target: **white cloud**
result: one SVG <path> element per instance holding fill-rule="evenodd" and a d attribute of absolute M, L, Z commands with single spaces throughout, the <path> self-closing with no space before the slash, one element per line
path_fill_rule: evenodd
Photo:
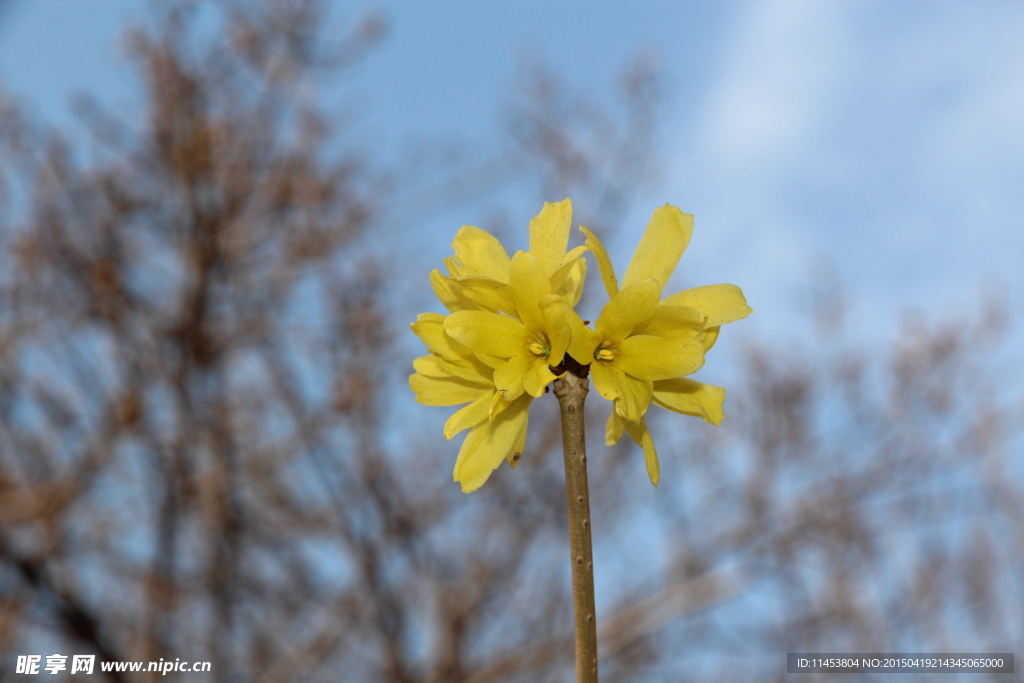
<path fill-rule="evenodd" d="M 836 72 L 842 68 L 844 59 L 841 28 L 844 11 L 839 3 L 800 0 L 792 2 L 754 2 L 742 18 L 733 38 L 733 48 L 725 69 L 726 75 L 708 103 L 706 114 L 708 142 L 716 148 L 723 162 L 747 160 L 751 157 L 786 154 L 817 125 L 823 113 L 820 108 L 828 102 L 830 91 L 836 84 Z"/>
<path fill-rule="evenodd" d="M 969 304 L 985 276 L 1002 275 L 1024 296 L 1019 264 L 1024 252 L 1024 36 L 1024 4 L 904 4 L 853 2 L 793 2 L 759 1 L 750 3 L 736 22 L 718 80 L 706 99 L 685 173 L 687 196 L 697 197 L 699 226 L 709 231 L 700 261 L 709 264 L 708 273 L 729 262 L 737 280 L 774 315 L 792 318 L 792 289 L 805 282 L 811 259 L 821 254 L 832 259 L 860 302 L 864 326 L 890 325 L 901 310 L 912 305 L 936 312 L 945 304 Z"/>

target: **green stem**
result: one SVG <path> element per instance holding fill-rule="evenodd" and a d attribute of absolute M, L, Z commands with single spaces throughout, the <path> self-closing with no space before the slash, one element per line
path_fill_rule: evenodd
<path fill-rule="evenodd" d="M 575 637 L 576 683 L 598 683 L 598 663 L 589 496 L 586 462 L 584 412 L 584 402 L 588 391 L 587 366 L 581 366 L 567 355 L 565 359 L 566 375 L 554 382 L 554 392 L 559 401 L 562 424 L 572 577 Z"/>

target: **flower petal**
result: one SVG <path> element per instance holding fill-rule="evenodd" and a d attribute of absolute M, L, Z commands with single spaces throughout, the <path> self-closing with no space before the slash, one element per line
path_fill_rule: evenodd
<path fill-rule="evenodd" d="M 449 335 L 473 351 L 501 358 L 510 358 L 525 347 L 526 330 L 521 323 L 508 316 L 484 311 L 457 311 L 445 318 L 444 329 Z"/>
<path fill-rule="evenodd" d="M 613 408 L 606 423 L 605 432 L 605 445 L 609 446 L 613 446 L 617 444 L 621 438 L 626 423 Z"/>
<path fill-rule="evenodd" d="M 507 283 L 510 261 L 508 254 L 497 238 L 483 230 L 472 226 L 463 226 L 456 235 L 451 245 L 455 253 L 455 258 L 461 267 L 451 274 L 482 276 Z"/>
<path fill-rule="evenodd" d="M 547 361 L 548 365 L 555 366 L 561 363 L 572 339 L 572 317 L 576 315 L 561 296 L 550 295 L 541 301 L 541 306 L 545 323 L 545 332 L 550 343 L 550 353 Z"/>
<path fill-rule="evenodd" d="M 657 281 L 650 279 L 624 288 L 614 297 L 607 302 L 595 324 L 595 329 L 605 340 L 620 341 L 626 338 L 637 326 L 651 318 L 656 312 L 660 290 Z"/>
<path fill-rule="evenodd" d="M 644 334 L 666 336 L 671 336 L 677 333 L 698 331 L 704 329 L 704 317 L 698 309 L 686 306 L 669 305 L 662 303 L 659 304 L 653 317 L 638 326 L 633 330 L 633 334 Z"/>
<path fill-rule="evenodd" d="M 492 419 L 512 404 L 513 403 L 502 398 L 499 392 L 495 391 L 490 406 L 487 418 Z"/>
<path fill-rule="evenodd" d="M 623 288 L 650 278 L 657 280 L 661 288 L 665 286 L 674 269 L 690 240 L 693 229 L 693 215 L 684 213 L 676 207 L 667 204 L 656 209 L 639 243 L 627 268 L 621 284 Z"/>
<path fill-rule="evenodd" d="M 453 278 L 463 275 L 463 269 L 461 265 L 454 256 L 443 258 L 449 276 Z"/>
<path fill-rule="evenodd" d="M 654 382 L 653 402 L 660 407 L 679 413 L 701 417 L 705 421 L 714 425 L 720 425 L 724 417 L 723 405 L 725 397 L 725 389 L 717 386 L 705 384 L 687 378 L 678 378 Z"/>
<path fill-rule="evenodd" d="M 587 271 L 587 263 L 586 259 L 581 257 L 573 265 L 568 275 L 558 289 L 554 290 L 555 294 L 563 297 L 570 307 L 575 307 L 580 300 Z"/>
<path fill-rule="evenodd" d="M 506 457 L 514 456 L 515 449 L 522 444 L 521 436 L 527 425 L 528 412 L 532 397 L 524 395 L 490 421 L 483 422 L 471 429 L 461 447 L 453 472 L 454 480 L 461 483 L 463 492 L 468 493 L 478 489 Z"/>
<path fill-rule="evenodd" d="M 574 267 L 576 267 L 579 261 L 587 250 L 587 246 L 578 246 L 566 253 L 553 273 L 549 278 L 552 291 L 557 293 Z"/>
<path fill-rule="evenodd" d="M 510 286 L 505 282 L 485 277 L 475 276 L 459 277 L 456 282 L 461 294 L 474 302 L 481 308 L 494 312 L 504 312 L 515 314 L 515 305 Z"/>
<path fill-rule="evenodd" d="M 436 369 L 421 371 L 424 375 L 439 376 L 438 372 L 448 375 L 452 375 L 470 381 L 480 382 L 488 385 L 492 384 L 492 369 L 467 347 L 461 344 L 445 332 L 443 327 L 445 316 L 434 313 L 419 314 L 416 322 L 411 325 L 411 329 L 427 346 L 435 358 L 433 365 Z M 485 361 L 493 358 L 485 355 L 481 358 Z M 414 368 L 418 369 L 414 360 Z"/>
<path fill-rule="evenodd" d="M 715 344 L 719 336 L 720 330 L 720 326 L 716 326 L 711 328 L 703 330 L 698 335 L 705 348 L 705 352 L 709 351 Z"/>
<path fill-rule="evenodd" d="M 525 449 L 525 445 L 527 437 L 528 427 L 528 421 L 523 419 L 519 434 L 515 440 L 512 447 L 505 456 L 510 468 L 515 469 L 519 463 L 522 455 Z"/>
<path fill-rule="evenodd" d="M 444 370 L 438 365 L 438 357 L 433 355 L 429 355 L 415 358 L 413 362 L 413 367 L 416 372 L 427 377 L 443 379 L 450 377 L 452 374 Z"/>
<path fill-rule="evenodd" d="M 529 250 L 542 264 L 546 276 L 553 274 L 561 261 L 566 252 L 571 224 L 572 208 L 571 200 L 567 198 L 560 202 L 554 203 L 545 203 L 540 213 L 530 221 L 529 227 L 530 239 L 530 246 Z"/>
<path fill-rule="evenodd" d="M 534 397 L 540 397 L 544 392 L 544 388 L 557 377 L 549 368 L 546 358 L 540 357 L 535 357 L 532 361 L 522 380 L 524 391 Z"/>
<path fill-rule="evenodd" d="M 444 435 L 446 439 L 450 439 L 458 433 L 474 426 L 488 419 L 490 407 L 495 390 L 492 386 L 489 390 L 482 392 L 478 398 L 460 409 L 449 418 L 444 427 Z"/>
<path fill-rule="evenodd" d="M 690 331 L 687 336 L 680 335 L 665 337 L 650 335 L 634 335 L 624 340 L 621 344 L 617 360 L 621 369 L 627 374 L 639 379 L 651 381 L 668 379 L 687 375 L 697 371 L 704 363 L 704 349 L 695 332 Z"/>
<path fill-rule="evenodd" d="M 595 361 L 590 366 L 590 374 L 595 388 L 602 397 L 607 400 L 614 400 L 618 398 L 620 380 L 618 375 L 622 374 L 609 364 L 601 361 Z"/>
<path fill-rule="evenodd" d="M 451 361 L 435 355 L 436 367 L 448 376 L 459 378 L 479 385 L 489 387 L 493 387 L 493 369 L 476 358 Z M 493 357 L 484 356 L 489 359 Z"/>
<path fill-rule="evenodd" d="M 524 378 L 531 368 L 532 360 L 535 356 L 526 349 L 522 349 L 494 371 L 494 384 L 501 397 L 507 401 L 512 401 L 521 396 L 524 390 Z"/>
<path fill-rule="evenodd" d="M 411 330 L 427 347 L 430 351 L 448 358 L 454 358 L 460 356 L 451 345 L 457 343 L 446 334 L 443 327 L 446 316 L 436 313 L 422 313 L 417 316 L 417 320 L 410 325 Z"/>
<path fill-rule="evenodd" d="M 580 226 L 580 230 L 586 235 L 586 245 L 595 257 L 602 279 L 604 285 L 608 294 L 609 299 L 614 298 L 619 291 L 618 285 L 612 264 L 607 252 L 600 241 L 591 231 L 584 227 Z"/>
<path fill-rule="evenodd" d="M 568 349 L 569 355 L 583 366 L 594 362 L 594 354 L 603 339 L 601 335 L 586 326 L 578 314 L 572 311 L 569 319 L 571 330 L 571 339 Z"/>
<path fill-rule="evenodd" d="M 520 251 L 513 257 L 510 272 L 510 285 L 518 316 L 528 331 L 532 333 L 543 330 L 544 321 L 540 303 L 543 298 L 551 294 L 550 282 L 539 260 L 532 254 Z"/>
<path fill-rule="evenodd" d="M 630 436 L 633 441 L 642 447 L 644 453 L 646 468 L 650 479 L 653 485 L 657 486 L 660 480 L 660 465 L 652 437 L 645 422 L 642 418 L 639 423 L 626 423 L 625 427 Z"/>
<path fill-rule="evenodd" d="M 669 296 L 661 303 L 676 305 L 689 306 L 699 309 L 703 315 L 708 317 L 706 327 L 714 327 L 745 318 L 752 312 L 746 301 L 741 289 L 733 284 L 720 284 L 692 288 Z"/>
<path fill-rule="evenodd" d="M 620 397 L 615 401 L 615 410 L 628 422 L 638 422 L 646 412 L 651 401 L 653 390 L 652 382 L 638 379 L 634 377 L 620 373 L 617 378 L 619 380 L 617 389 Z"/>
<path fill-rule="evenodd" d="M 435 269 L 430 274 L 431 285 L 436 296 L 449 312 L 454 312 L 462 310 L 476 310 L 480 307 L 463 294 L 462 290 L 456 281 L 440 273 L 440 271 Z"/>
<path fill-rule="evenodd" d="M 443 379 L 434 377 L 429 377 L 419 373 L 410 375 L 409 380 L 410 387 L 416 394 L 415 400 L 423 405 L 436 406 L 450 406 L 475 401 L 482 393 L 488 391 L 479 386 L 456 378 Z"/>

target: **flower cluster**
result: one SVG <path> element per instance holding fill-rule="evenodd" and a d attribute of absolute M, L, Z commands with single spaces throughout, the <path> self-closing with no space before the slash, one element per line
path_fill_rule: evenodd
<path fill-rule="evenodd" d="M 589 369 L 598 394 L 614 403 L 606 428 L 606 444 L 615 445 L 625 431 L 643 449 L 649 477 L 656 486 L 660 476 L 658 457 L 644 418 L 650 404 L 719 424 L 723 418 L 724 389 L 685 378 L 703 366 L 705 353 L 715 344 L 721 325 L 747 317 L 751 312 L 739 287 L 726 284 L 697 287 L 662 298 L 662 291 L 691 237 L 694 217 L 668 204 L 656 210 L 619 284 L 604 246 L 592 232 L 581 226 L 587 243 L 567 251 L 572 211 L 569 198 L 557 203 L 547 203 L 529 225 L 529 250 L 510 257 L 498 240 L 481 229 L 464 225 L 453 241 L 454 256 L 445 260 L 447 276 L 435 269 L 431 274 L 433 290 L 450 314 L 422 313 L 411 327 L 431 353 L 415 360 L 410 385 L 420 403 L 435 406 L 463 405 L 445 424 L 446 439 L 469 428 L 455 464 L 454 478 L 466 493 L 479 488 L 504 459 L 514 468 L 525 447 L 529 406 L 559 374 L 566 354 Z M 575 312 L 586 274 L 585 251 L 593 254 L 609 299 L 591 330 Z"/>

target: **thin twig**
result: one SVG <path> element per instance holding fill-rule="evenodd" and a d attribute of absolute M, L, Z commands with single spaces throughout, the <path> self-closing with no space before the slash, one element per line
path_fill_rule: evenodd
<path fill-rule="evenodd" d="M 584 414 L 584 403 L 589 383 L 586 377 L 588 366 L 581 366 L 567 355 L 564 362 L 567 372 L 563 378 L 556 380 L 554 392 L 559 401 L 562 425 L 572 574 L 575 635 L 576 683 L 598 683 L 598 663 L 589 497 L 586 463 Z"/>

